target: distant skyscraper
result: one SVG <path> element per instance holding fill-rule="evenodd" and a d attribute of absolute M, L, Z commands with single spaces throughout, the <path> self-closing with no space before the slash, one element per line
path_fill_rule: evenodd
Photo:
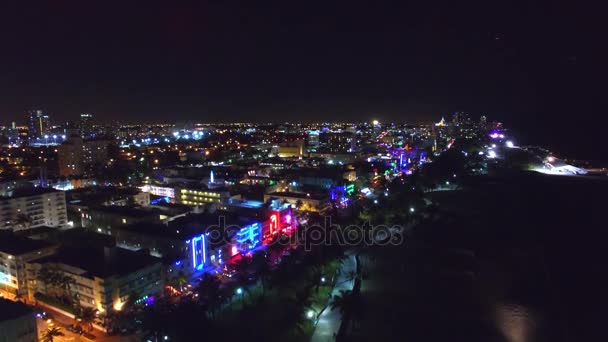
<path fill-rule="evenodd" d="M 483 114 L 480 118 L 480 120 L 479 125 L 480 129 L 486 129 L 487 127 L 487 117 L 484 115 Z"/>
<path fill-rule="evenodd" d="M 312 130 L 308 132 L 308 147 L 313 148 L 317 148 L 319 145 L 319 131 L 317 130 Z"/>
<path fill-rule="evenodd" d="M 44 134 L 49 132 L 50 126 L 50 117 L 41 110 L 32 110 L 27 113 L 28 115 L 28 132 L 29 138 L 41 138 Z"/>
<path fill-rule="evenodd" d="M 452 117 L 452 125 L 455 126 L 459 126 L 461 122 L 459 121 L 460 117 L 459 112 L 455 112 Z"/>
<path fill-rule="evenodd" d="M 84 113 L 80 115 L 80 123 L 79 125 L 81 137 L 86 138 L 90 138 L 93 133 L 93 115 L 88 113 Z"/>

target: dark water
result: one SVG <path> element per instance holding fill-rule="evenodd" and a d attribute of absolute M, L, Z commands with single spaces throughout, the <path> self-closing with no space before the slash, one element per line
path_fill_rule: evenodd
<path fill-rule="evenodd" d="M 608 333 L 604 320 L 608 315 L 607 305 L 608 271 L 606 265 L 608 236 L 605 216 L 608 190 L 608 180 L 559 176 L 530 175 L 505 179 L 494 179 L 472 184 L 469 190 L 437 197 L 443 208 L 453 213 L 456 218 L 452 226 L 438 228 L 425 238 L 434 248 L 460 248 L 475 252 L 473 263 L 477 269 L 471 297 L 451 314 L 458 324 L 479 330 L 471 321 L 483 320 L 486 315 L 490 320 L 488 333 L 477 332 L 472 339 L 460 339 L 456 335 L 454 340 L 527 342 L 556 341 L 608 341 Z M 459 317 L 468 312 L 474 318 L 465 320 Z M 480 309 L 471 304 L 475 299 L 482 303 Z M 466 291 L 460 291 L 457 295 L 467 296 Z"/>
<path fill-rule="evenodd" d="M 517 342 L 530 342 L 538 339 L 538 330 L 537 323 L 539 319 L 528 307 L 516 304 L 504 304 L 498 306 L 496 309 L 495 321 L 501 333 L 508 341 Z"/>

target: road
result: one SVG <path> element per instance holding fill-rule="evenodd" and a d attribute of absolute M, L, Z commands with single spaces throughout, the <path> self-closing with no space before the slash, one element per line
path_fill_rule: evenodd
<path fill-rule="evenodd" d="M 66 326 L 76 323 L 73 319 L 47 309 L 44 310 L 51 313 L 53 318 L 49 321 L 38 318 L 36 320 L 37 322 L 38 336 L 41 337 L 50 325 L 59 327 L 64 334 L 64 336 L 59 336 L 54 338 L 54 342 L 81 341 L 112 342 L 125 342 L 138 341 L 140 340 L 133 336 L 109 336 L 101 332 L 94 330 L 90 332 L 96 337 L 93 339 L 89 339 L 85 337 L 67 330 Z"/>
<path fill-rule="evenodd" d="M 329 305 L 321 314 L 319 317 L 317 325 L 311 339 L 312 342 L 319 342 L 334 341 L 335 337 L 338 333 L 342 319 L 342 316 L 338 309 L 332 310 Z M 339 294 L 341 290 L 352 290 L 354 283 L 353 279 L 349 279 L 349 274 L 356 271 L 356 263 L 354 255 L 347 254 L 348 257 L 344 261 L 337 278 L 336 285 L 331 294 L 332 297 Z"/>

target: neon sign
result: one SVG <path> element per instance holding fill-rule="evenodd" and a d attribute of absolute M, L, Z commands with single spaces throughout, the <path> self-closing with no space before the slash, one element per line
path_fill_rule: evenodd
<path fill-rule="evenodd" d="M 275 213 L 270 216 L 270 228 L 269 230 L 271 235 L 273 235 L 277 234 L 279 230 L 278 231 L 279 225 L 278 227 L 279 223 L 280 216 L 279 218 L 279 213 Z"/>
<path fill-rule="evenodd" d="M 349 196 L 352 196 L 354 194 L 355 190 L 355 184 L 353 183 L 349 183 L 346 187 L 346 191 Z"/>
<path fill-rule="evenodd" d="M 191 245 L 192 251 L 192 264 L 194 269 L 201 270 L 206 263 L 206 239 L 203 233 L 201 235 L 193 238 L 186 243 L 191 242 L 192 246 Z"/>
<path fill-rule="evenodd" d="M 249 249 L 255 248 L 261 241 L 261 226 L 259 223 L 255 223 L 248 226 L 241 228 L 236 234 L 236 241 L 242 246 L 248 244 L 250 248 L 242 247 L 240 251 L 245 251 Z"/>

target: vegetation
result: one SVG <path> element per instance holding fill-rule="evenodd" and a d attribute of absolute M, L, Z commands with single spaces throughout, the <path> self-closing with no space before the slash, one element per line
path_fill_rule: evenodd
<path fill-rule="evenodd" d="M 39 292 L 34 295 L 34 296 L 37 301 L 43 302 L 49 305 L 65 311 L 71 313 L 75 313 L 76 310 L 75 310 L 74 306 L 59 299 L 55 297 L 49 296 Z"/>
<path fill-rule="evenodd" d="M 42 342 L 53 342 L 55 337 L 64 336 L 64 334 L 61 329 L 62 328 L 56 327 L 49 327 L 43 334 L 41 338 Z"/>
<path fill-rule="evenodd" d="M 94 309 L 86 307 L 80 307 L 75 313 L 76 319 L 83 325 L 88 328 L 89 331 L 93 330 L 93 324 L 96 318 L 96 314 Z"/>

